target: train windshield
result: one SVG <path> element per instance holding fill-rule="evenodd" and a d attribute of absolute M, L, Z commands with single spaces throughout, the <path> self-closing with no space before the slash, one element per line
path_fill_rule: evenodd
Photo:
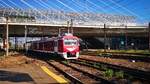
<path fill-rule="evenodd" d="M 65 39 L 64 41 L 64 45 L 68 45 L 73 46 L 78 45 L 77 41 L 78 42 L 76 39 Z"/>

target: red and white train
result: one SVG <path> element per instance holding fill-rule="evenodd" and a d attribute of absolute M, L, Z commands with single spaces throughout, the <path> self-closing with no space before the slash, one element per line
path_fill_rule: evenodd
<path fill-rule="evenodd" d="M 50 53 L 54 53 L 59 55 L 57 56 L 61 56 L 66 59 L 77 59 L 79 56 L 79 38 L 75 36 L 73 36 L 73 35 L 69 33 L 64 33 L 66 34 L 56 37 L 50 38 L 43 40 L 36 41 L 30 42 L 30 45 L 28 50 L 33 51 L 39 52 Z"/>

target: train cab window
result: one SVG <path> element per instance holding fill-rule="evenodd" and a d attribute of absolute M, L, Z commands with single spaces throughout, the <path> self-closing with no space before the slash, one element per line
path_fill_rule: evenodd
<path fill-rule="evenodd" d="M 65 39 L 64 41 L 64 45 L 69 45 L 73 46 L 78 45 L 78 41 L 75 39 Z"/>

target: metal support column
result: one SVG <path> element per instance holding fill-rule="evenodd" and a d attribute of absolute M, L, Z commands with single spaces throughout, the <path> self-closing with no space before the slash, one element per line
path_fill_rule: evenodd
<path fill-rule="evenodd" d="M 128 49 L 128 45 L 127 32 L 127 26 L 125 26 L 125 47 L 126 51 Z"/>
<path fill-rule="evenodd" d="M 6 56 L 8 56 L 9 52 L 9 41 L 8 43 L 9 39 L 8 41 L 9 37 L 9 30 L 8 19 L 10 18 L 6 17 Z"/>
<path fill-rule="evenodd" d="M 17 37 L 15 37 L 15 50 L 17 50 Z"/>
<path fill-rule="evenodd" d="M 106 53 L 106 24 L 104 24 L 104 53 Z"/>
<path fill-rule="evenodd" d="M 70 33 L 69 28 L 69 21 L 67 21 L 67 33 Z"/>
<path fill-rule="evenodd" d="M 148 28 L 148 32 L 149 44 L 149 53 L 150 51 L 150 23 L 149 21 Z"/>
<path fill-rule="evenodd" d="M 72 35 L 74 33 L 73 30 L 73 19 L 71 19 L 70 27 Z"/>
<path fill-rule="evenodd" d="M 25 46 L 25 51 L 26 53 L 24 54 L 27 54 L 27 26 L 25 24 L 25 37 L 24 35 L 25 41 L 25 45 L 24 48 Z"/>

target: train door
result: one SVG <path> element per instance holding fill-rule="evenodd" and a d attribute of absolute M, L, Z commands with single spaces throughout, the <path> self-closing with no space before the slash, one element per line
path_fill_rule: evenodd
<path fill-rule="evenodd" d="M 59 52 L 63 52 L 63 40 L 58 40 L 58 50 Z"/>
<path fill-rule="evenodd" d="M 58 52 L 58 41 L 56 39 L 54 42 L 54 52 Z"/>

